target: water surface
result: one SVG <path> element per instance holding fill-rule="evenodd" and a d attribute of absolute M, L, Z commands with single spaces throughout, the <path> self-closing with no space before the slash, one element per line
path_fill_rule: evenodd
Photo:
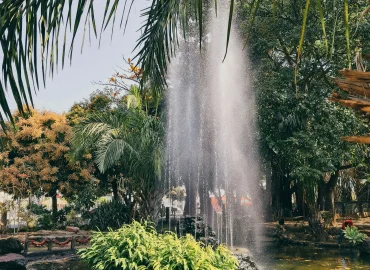
<path fill-rule="evenodd" d="M 256 255 L 256 259 L 264 266 L 264 269 L 273 270 L 317 270 L 329 270 L 333 269 L 338 270 L 343 269 L 347 270 L 370 269 L 370 256 L 361 256 L 358 250 L 340 249 L 333 249 L 304 246 L 276 246 L 265 248 L 261 255 Z"/>

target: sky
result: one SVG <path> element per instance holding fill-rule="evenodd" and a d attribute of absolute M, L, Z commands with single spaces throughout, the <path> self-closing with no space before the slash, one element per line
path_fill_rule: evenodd
<path fill-rule="evenodd" d="M 54 78 L 48 77 L 46 81 L 46 89 L 42 85 L 34 98 L 34 102 L 35 108 L 42 110 L 50 110 L 60 113 L 68 111 L 74 103 L 89 97 L 92 92 L 103 87 L 93 83 L 95 82 L 107 82 L 113 73 L 121 68 L 127 68 L 122 57 L 131 58 L 136 54 L 132 52 L 140 35 L 139 29 L 145 19 L 139 15 L 141 10 L 149 5 L 150 1 L 144 0 L 135 0 L 131 12 L 125 34 L 123 36 L 123 28 L 119 27 L 123 6 L 123 0 L 120 8 L 117 12 L 117 21 L 112 40 L 111 37 L 111 27 L 108 27 L 102 35 L 101 43 L 99 49 L 99 42 L 93 36 L 89 44 L 87 36 L 81 55 L 82 28 L 76 39 L 71 67 L 69 64 L 69 59 L 66 58 L 64 70 L 62 70 L 60 65 L 58 72 L 54 74 Z M 96 6 L 94 7 L 98 30 L 103 17 L 105 1 L 95 1 Z M 12 95 L 8 94 L 8 99 L 12 109 L 16 108 Z M 64 37 L 62 33 L 61 39 Z"/>

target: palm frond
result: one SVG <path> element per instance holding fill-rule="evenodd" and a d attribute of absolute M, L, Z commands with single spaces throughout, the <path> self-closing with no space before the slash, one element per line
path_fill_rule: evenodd
<path fill-rule="evenodd" d="M 301 34 L 297 51 L 296 65 L 295 68 L 294 77 L 294 81 L 296 88 L 296 95 L 298 98 L 298 91 L 297 80 L 299 63 L 303 47 L 304 40 L 306 28 L 307 20 L 310 4 L 310 0 L 306 0 L 305 10 L 304 11 L 302 25 Z"/>
<path fill-rule="evenodd" d="M 162 166 L 162 161 L 164 128 L 163 123 L 157 117 L 149 116 L 139 109 L 124 109 L 120 108 L 115 111 L 99 113 L 90 116 L 79 124 L 73 130 L 72 142 L 75 159 L 78 159 L 88 152 L 94 154 L 94 160 L 101 172 L 107 171 L 118 163 L 123 163 L 129 172 L 130 176 L 145 179 L 149 177 L 160 178 L 160 174 Z"/>
<path fill-rule="evenodd" d="M 112 134 L 104 134 L 101 138 L 98 143 L 97 149 L 95 153 L 96 157 L 96 162 L 100 171 L 103 173 L 113 166 L 123 158 L 126 153 L 128 156 L 135 153 L 131 145 L 127 142 L 125 138 L 117 138 Z"/>
<path fill-rule="evenodd" d="M 4 123 L 4 117 L 12 119 L 11 113 L 6 96 L 6 92 L 9 88 L 20 112 L 24 112 L 23 103 L 27 107 L 33 104 L 32 95 L 40 86 L 40 73 L 42 77 L 42 82 L 45 87 L 47 74 L 53 75 L 58 66 L 60 54 L 62 58 L 62 68 L 67 56 L 72 59 L 74 44 L 79 29 L 83 23 L 86 32 L 86 25 L 92 25 L 93 32 L 96 37 L 97 33 L 95 18 L 94 0 L 81 0 L 77 1 L 67 0 L 2 0 L 0 4 L 0 44 L 4 56 L 2 60 L 2 76 L 0 80 L 0 104 L 2 112 L 0 110 L 0 124 Z M 103 18 L 104 30 L 113 20 L 118 9 L 119 0 L 106 1 L 106 11 Z M 61 35 L 64 38 L 61 47 L 63 51 L 59 51 Z M 71 41 L 67 43 L 67 33 L 71 33 Z M 126 3 L 129 0 L 120 0 Z"/>
<path fill-rule="evenodd" d="M 164 76 L 167 70 L 168 63 L 175 52 L 178 35 L 177 26 L 179 22 L 184 23 L 188 23 L 184 20 L 181 20 L 182 13 L 181 12 L 182 1 L 174 0 L 169 0 L 165 1 L 159 0 L 153 0 L 151 6 L 144 11 L 142 15 L 147 17 L 146 23 L 141 27 L 142 33 L 135 48 L 140 50 L 139 51 L 136 57 L 138 59 L 138 63 L 144 71 L 143 74 L 143 80 L 152 79 L 155 85 L 166 85 L 165 77 Z M 186 29 L 184 25 L 182 29 Z"/>

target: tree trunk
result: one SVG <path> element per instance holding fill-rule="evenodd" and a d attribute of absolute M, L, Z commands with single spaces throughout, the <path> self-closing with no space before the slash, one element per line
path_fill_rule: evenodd
<path fill-rule="evenodd" d="M 212 219 L 213 215 L 213 211 L 214 211 L 212 207 L 210 198 L 209 193 L 208 185 L 199 185 L 199 189 L 200 209 L 200 214 L 203 218 L 204 222 L 209 225 L 211 225 L 213 221 Z M 204 178 L 203 181 L 206 181 Z"/>
<path fill-rule="evenodd" d="M 325 207 L 324 202 L 325 202 L 324 197 L 324 188 L 325 184 L 324 179 L 321 179 L 321 180 L 318 185 L 318 191 L 317 204 L 317 208 L 319 211 L 323 211 Z"/>
<path fill-rule="evenodd" d="M 7 224 L 7 212 L 8 214 L 7 210 L 4 210 L 4 208 L 1 212 L 1 217 L 0 222 L 1 220 L 1 227 L 0 225 L 1 231 L 2 232 L 6 232 Z"/>
<path fill-rule="evenodd" d="M 196 186 L 190 178 L 185 184 L 186 192 L 185 203 L 184 212 L 184 216 L 196 216 L 196 200 L 197 190 Z"/>
<path fill-rule="evenodd" d="M 266 187 L 265 206 L 265 218 L 267 222 L 272 222 L 273 220 L 272 201 L 272 178 L 272 164 L 269 162 L 266 169 Z"/>
<path fill-rule="evenodd" d="M 288 175 L 283 175 L 279 176 L 282 178 L 282 191 L 281 189 L 282 194 L 281 199 L 282 197 L 283 212 L 283 216 L 292 216 L 292 200 L 291 183 L 290 179 Z"/>
<path fill-rule="evenodd" d="M 119 200 L 118 189 L 118 184 L 116 179 L 114 178 L 111 184 L 112 185 L 113 199 L 113 200 L 117 201 Z"/>
<path fill-rule="evenodd" d="M 335 203 L 334 205 L 335 196 L 334 191 L 338 181 L 339 175 L 339 170 L 336 170 L 334 174 L 332 174 L 329 181 L 325 184 L 324 189 L 325 207 L 325 211 L 327 211 L 329 212 L 331 217 L 332 217 L 332 223 L 336 222 L 335 221 Z"/>
<path fill-rule="evenodd" d="M 272 199 L 272 203 L 274 215 L 276 218 L 282 216 L 281 196 L 281 179 L 278 173 L 276 164 L 275 164 L 272 162 L 271 182 L 272 186 L 272 193 L 271 195 Z"/>
<path fill-rule="evenodd" d="M 295 191 L 296 196 L 297 212 L 296 214 L 299 216 L 305 216 L 305 204 L 304 195 L 304 191 L 302 187 L 298 186 L 297 182 L 295 185 L 297 185 Z"/>
<path fill-rule="evenodd" d="M 141 194 L 141 202 L 139 212 L 140 210 L 140 217 L 144 219 L 145 220 L 149 220 L 156 224 L 160 216 L 160 208 L 162 200 L 164 194 L 163 190 L 153 190 L 149 191 L 149 189 L 146 194 Z"/>
<path fill-rule="evenodd" d="M 58 212 L 57 205 L 57 192 L 56 191 L 52 193 L 54 194 L 50 194 L 52 202 L 52 210 L 53 220 L 56 221 L 57 213 Z"/>

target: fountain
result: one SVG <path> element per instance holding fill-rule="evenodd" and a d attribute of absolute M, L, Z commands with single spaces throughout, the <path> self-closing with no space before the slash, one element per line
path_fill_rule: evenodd
<path fill-rule="evenodd" d="M 219 1 L 217 19 L 214 10 L 210 9 L 205 22 L 205 34 L 201 52 L 199 48 L 199 40 L 188 35 L 187 41 L 180 41 L 180 46 L 175 59 L 171 62 L 168 81 L 169 87 L 167 102 L 168 115 L 167 126 L 167 176 L 169 188 L 180 185 L 185 185 L 187 195 L 184 212 L 185 216 L 202 216 L 205 222 L 215 229 L 219 241 L 230 246 L 251 245 L 255 248 L 259 248 L 260 223 L 262 219 L 259 192 L 259 172 L 258 149 L 256 144 L 255 99 L 252 89 L 247 51 L 243 49 L 243 42 L 234 26 L 231 33 L 229 49 L 226 59 L 222 62 L 225 51 L 229 1 Z"/>

